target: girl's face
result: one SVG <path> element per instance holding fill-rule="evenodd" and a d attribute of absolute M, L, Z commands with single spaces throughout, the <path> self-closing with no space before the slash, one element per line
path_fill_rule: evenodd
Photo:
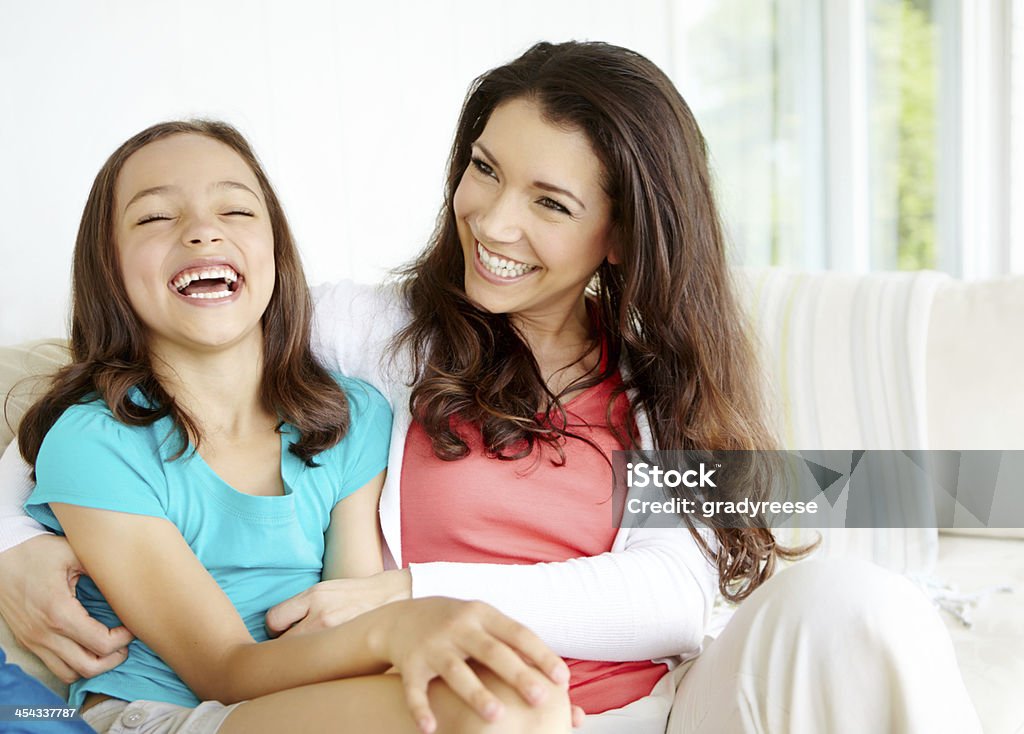
<path fill-rule="evenodd" d="M 559 127 L 545 120 L 535 102 L 514 99 L 495 108 L 478 140 L 473 143 L 471 161 L 454 195 L 454 210 L 465 262 L 465 289 L 470 299 L 491 313 L 509 313 L 531 320 L 562 320 L 582 304 L 584 289 L 603 260 L 615 261 L 611 203 L 601 184 L 603 169 L 584 132 Z"/>
<path fill-rule="evenodd" d="M 202 135 L 179 134 L 150 143 L 130 156 L 122 167 L 115 188 L 114 229 L 123 280 L 133 310 L 147 329 L 151 348 L 159 352 L 169 347 L 206 351 L 219 349 L 261 336 L 260 322 L 272 294 L 275 279 L 274 244 L 270 219 L 257 178 L 243 159 L 227 145 Z"/>

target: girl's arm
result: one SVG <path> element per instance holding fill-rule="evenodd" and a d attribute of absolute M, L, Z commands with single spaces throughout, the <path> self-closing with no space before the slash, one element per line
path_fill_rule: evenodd
<path fill-rule="evenodd" d="M 379 501 L 386 474 L 384 470 L 361 488 L 337 503 L 331 513 L 329 526 L 325 536 L 325 551 L 322 578 L 327 579 L 368 577 L 383 571 L 382 546 L 378 510 Z"/>
<path fill-rule="evenodd" d="M 439 675 L 480 714 L 497 700 L 485 690 L 464 660 L 470 657 L 480 660 L 527 697 L 544 670 L 558 684 L 568 680 L 568 670 L 532 633 L 481 604 L 460 605 L 452 600 L 425 600 L 388 606 L 321 633 L 293 636 L 256 644 L 228 598 L 192 552 L 176 527 L 164 518 L 95 509 L 57 502 L 50 505 L 89 574 L 120 618 L 169 665 L 200 698 L 231 703 L 310 683 L 381 672 L 393 665 L 403 674 L 414 715 L 418 720 L 425 704 L 427 683 Z"/>
<path fill-rule="evenodd" d="M 0 461 L 0 612 L 18 642 L 37 656 L 63 682 L 70 683 L 82 676 L 94 676 L 111 669 L 123 662 L 132 636 L 124 627 L 110 629 L 90 616 L 75 597 L 75 584 L 83 569 L 66 540 L 51 533 L 25 514 L 23 505 L 33 487 L 30 468 L 21 457 L 16 440 L 10 444 Z"/>
<path fill-rule="evenodd" d="M 384 572 L 378 506 L 386 472 L 382 472 L 365 486 L 337 504 L 333 510 L 326 538 L 322 577 L 325 581 L 336 580 L 339 585 L 318 584 L 292 599 L 287 623 L 277 626 L 269 615 L 267 627 L 272 634 L 285 634 L 293 625 L 298 632 L 327 629 L 385 604 L 411 599 L 411 587 L 407 574 L 393 571 Z M 323 615 L 308 621 L 305 616 L 315 609 Z"/>

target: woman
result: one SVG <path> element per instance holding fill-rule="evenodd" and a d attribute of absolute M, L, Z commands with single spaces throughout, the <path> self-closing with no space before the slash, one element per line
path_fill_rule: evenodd
<path fill-rule="evenodd" d="M 477 80 L 466 99 L 450 159 L 446 197 L 431 245 L 404 274 L 399 288 L 363 289 L 342 283 L 317 293 L 320 354 L 329 365 L 377 384 L 395 408 L 388 477 L 381 499 L 382 530 L 396 568 L 369 579 L 326 582 L 270 611 L 268 626 L 294 634 L 332 624 L 393 599 L 437 594 L 486 600 L 533 629 L 557 652 L 571 660 L 573 699 L 588 710 L 587 731 L 663 731 L 677 676 L 687 667 L 675 709 L 681 731 L 771 730 L 851 731 L 879 711 L 898 711 L 916 724 L 971 723 L 972 714 L 935 615 L 901 582 L 877 570 L 844 564 L 805 564 L 766 584 L 777 558 L 790 556 L 765 529 L 617 529 L 612 525 L 610 451 L 626 447 L 726 449 L 769 448 L 751 345 L 732 291 L 702 136 L 683 100 L 664 74 L 637 53 L 600 43 L 541 44 Z M 777 653 L 798 635 L 824 634 L 805 607 L 824 588 L 835 589 L 835 625 L 840 629 L 898 606 L 928 619 L 904 638 L 886 621 L 840 639 L 868 656 L 862 672 L 870 678 L 882 659 L 922 659 L 916 652 L 940 648 L 942 660 L 929 659 L 931 690 L 896 699 L 920 668 L 889 666 L 866 687 L 811 708 L 802 722 L 782 721 L 771 712 L 793 710 L 808 697 L 797 683 L 809 669 L 822 678 L 842 674 L 820 651 L 794 666 Z M 716 589 L 735 601 L 751 597 L 719 640 L 693 664 L 668 672 L 658 658 L 699 654 Z M 866 592 L 880 583 L 892 589 L 884 602 Z M 757 680 L 779 681 L 770 694 Z"/>

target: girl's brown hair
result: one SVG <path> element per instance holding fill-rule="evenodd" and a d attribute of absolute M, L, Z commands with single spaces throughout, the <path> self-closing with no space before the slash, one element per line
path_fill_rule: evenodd
<path fill-rule="evenodd" d="M 70 349 L 72 362 L 57 373 L 49 390 L 25 415 L 18 430 L 19 447 L 25 460 L 33 466 L 45 435 L 68 407 L 100 396 L 118 420 L 129 425 L 148 425 L 167 415 L 173 419 L 184 451 L 191 439 L 197 447 L 202 433 L 195 420 L 168 394 L 155 375 L 143 327 L 131 307 L 122 278 L 114 231 L 115 184 L 123 165 L 132 154 L 154 141 L 182 134 L 202 135 L 227 145 L 246 162 L 258 180 L 268 210 L 273 235 L 276 276 L 273 291 L 262 320 L 264 343 L 261 401 L 266 409 L 296 428 L 302 437 L 289 449 L 312 467 L 314 456 L 339 442 L 347 432 L 349 417 L 347 400 L 338 384 L 315 360 L 310 347 L 312 305 L 297 249 L 281 205 L 266 174 L 245 138 L 234 127 L 219 121 L 193 120 L 158 123 L 128 139 L 110 156 L 96 176 L 84 209 L 74 250 Z M 132 388 L 140 388 L 148 405 L 141 405 L 131 398 Z"/>
<path fill-rule="evenodd" d="M 604 169 L 603 186 L 612 203 L 621 264 L 602 263 L 589 287 L 597 308 L 595 320 L 609 355 L 607 373 L 587 376 L 567 391 L 597 383 L 624 363 L 623 380 L 634 414 L 642 410 L 648 416 L 656 446 L 668 449 L 743 450 L 776 448 L 767 423 L 761 376 L 746 323 L 735 296 L 726 259 L 724 237 L 713 195 L 705 142 L 690 110 L 668 77 L 643 55 L 609 44 L 572 42 L 559 44 L 539 43 L 514 61 L 485 73 L 474 82 L 464 103 L 449 161 L 445 199 L 429 248 L 403 272 L 403 287 L 413 318 L 394 343 L 413 351 L 415 377 L 410 406 L 432 440 L 436 456 L 453 461 L 468 450 L 452 419 L 456 416 L 480 426 L 488 453 L 507 460 L 529 454 L 540 443 L 556 446 L 563 432 L 535 416 L 562 409 L 559 397 L 548 390 L 530 350 L 505 314 L 486 313 L 469 302 L 464 289 L 464 266 L 452 199 L 470 160 L 471 150 L 497 106 L 515 99 L 536 103 L 550 123 L 585 132 Z M 685 517 L 703 552 L 718 566 L 721 592 L 734 601 L 745 597 L 773 573 L 776 557 L 793 558 L 807 549 L 780 548 L 768 527 L 713 528 L 719 547 L 714 551 Z M 766 464 L 750 474 L 765 484 L 770 473 Z M 623 442 L 639 448 L 635 430 Z"/>

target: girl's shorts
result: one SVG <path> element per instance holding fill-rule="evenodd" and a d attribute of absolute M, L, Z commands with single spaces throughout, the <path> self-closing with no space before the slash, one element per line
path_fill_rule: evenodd
<path fill-rule="evenodd" d="M 204 702 L 193 708 L 162 702 L 141 700 L 130 703 L 115 699 L 107 699 L 92 707 L 82 715 L 83 719 L 100 734 L 215 734 L 237 704 L 227 706 L 215 701 Z"/>

